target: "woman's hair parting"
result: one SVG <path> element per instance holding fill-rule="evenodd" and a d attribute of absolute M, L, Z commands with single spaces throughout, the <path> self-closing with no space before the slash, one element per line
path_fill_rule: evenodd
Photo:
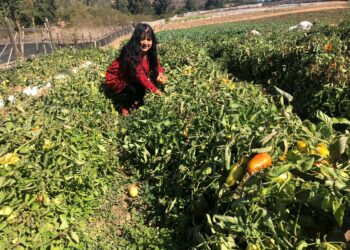
<path fill-rule="evenodd" d="M 141 61 L 141 53 L 140 42 L 142 37 L 145 36 L 152 38 L 152 46 L 147 53 L 150 65 L 151 79 L 154 80 L 158 77 L 158 62 L 157 45 L 157 41 L 153 30 L 150 25 L 145 23 L 141 23 L 136 26 L 131 38 L 122 48 L 121 52 L 119 55 L 118 59 L 120 63 L 124 70 L 129 69 L 133 70 Z"/>

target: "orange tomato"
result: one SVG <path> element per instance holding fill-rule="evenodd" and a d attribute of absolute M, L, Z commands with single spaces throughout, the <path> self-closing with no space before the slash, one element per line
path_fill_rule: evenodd
<path fill-rule="evenodd" d="M 328 53 L 332 51 L 333 47 L 333 45 L 331 44 L 326 44 L 324 47 L 325 51 L 328 52 Z"/>
<path fill-rule="evenodd" d="M 304 152 L 306 151 L 308 146 L 307 142 L 300 140 L 295 144 L 297 144 L 297 148 L 300 152 Z"/>
<path fill-rule="evenodd" d="M 44 202 L 44 196 L 40 194 L 38 196 L 37 194 L 36 200 L 39 202 Z"/>
<path fill-rule="evenodd" d="M 251 175 L 252 174 L 256 173 L 265 168 L 267 168 L 271 166 L 272 164 L 272 160 L 271 156 L 267 153 L 260 153 L 256 155 L 249 161 L 248 166 L 248 171 Z"/>

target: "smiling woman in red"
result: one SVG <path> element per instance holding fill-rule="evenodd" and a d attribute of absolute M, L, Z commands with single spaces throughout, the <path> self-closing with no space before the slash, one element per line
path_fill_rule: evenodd
<path fill-rule="evenodd" d="M 153 84 L 156 82 L 162 84 L 164 83 L 166 79 L 164 75 L 164 71 L 159 62 L 157 50 L 157 41 L 154 33 L 151 27 L 147 24 L 141 23 L 136 26 L 132 36 L 128 43 L 124 45 L 117 59 L 113 61 L 111 65 L 107 69 L 105 82 L 107 89 L 111 91 L 119 97 L 122 106 L 121 111 L 122 115 L 128 115 L 129 111 L 131 107 L 136 107 L 143 105 L 146 89 L 158 95 L 162 95 L 162 92 Z"/>

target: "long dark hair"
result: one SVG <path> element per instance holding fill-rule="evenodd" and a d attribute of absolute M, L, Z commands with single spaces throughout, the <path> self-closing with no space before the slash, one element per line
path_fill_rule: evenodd
<path fill-rule="evenodd" d="M 158 74 L 158 60 L 157 45 L 157 41 L 153 30 L 149 24 L 141 23 L 136 26 L 131 38 L 122 48 L 121 52 L 119 55 L 118 59 L 120 63 L 122 70 L 126 70 L 133 73 L 135 72 L 135 68 L 141 63 L 141 53 L 140 42 L 143 35 L 149 36 L 152 40 L 152 46 L 147 52 L 147 56 L 149 61 L 150 71 L 150 76 L 152 81 L 156 81 Z"/>

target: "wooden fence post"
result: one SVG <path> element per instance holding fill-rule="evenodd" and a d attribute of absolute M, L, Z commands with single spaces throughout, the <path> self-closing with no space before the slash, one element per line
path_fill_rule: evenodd
<path fill-rule="evenodd" d="M 9 65 L 12 54 L 13 50 L 13 46 L 12 48 L 11 46 L 10 53 L 7 63 L 7 68 Z"/>
<path fill-rule="evenodd" d="M 5 18 L 5 22 L 8 32 L 8 33 L 10 37 L 10 41 L 13 49 L 14 49 L 15 53 L 17 59 L 21 59 L 21 55 L 16 45 L 15 39 L 13 34 L 13 30 L 8 18 L 6 16 Z"/>
<path fill-rule="evenodd" d="M 49 21 L 46 17 L 45 21 L 46 25 L 49 35 L 51 45 L 52 49 L 53 53 L 55 49 L 55 46 L 52 33 L 51 26 Z"/>
<path fill-rule="evenodd" d="M 44 50 L 44 51 L 46 55 L 46 48 L 45 41 L 43 33 L 43 30 L 41 30 L 41 38 L 42 46 Z"/>
<path fill-rule="evenodd" d="M 36 51 L 38 54 L 39 48 L 37 40 L 37 35 L 35 30 L 36 28 L 35 21 L 33 17 L 32 18 L 32 22 L 34 30 L 34 36 L 36 48 Z"/>
<path fill-rule="evenodd" d="M 20 51 L 23 58 L 24 56 L 24 52 L 25 54 L 24 49 L 24 26 L 21 28 L 20 28 L 19 33 L 20 49 Z M 20 27 L 20 25 L 18 26 Z"/>
<path fill-rule="evenodd" d="M 60 41 L 59 34 L 57 32 L 56 37 L 57 35 L 57 40 L 58 44 L 62 43 Z"/>

